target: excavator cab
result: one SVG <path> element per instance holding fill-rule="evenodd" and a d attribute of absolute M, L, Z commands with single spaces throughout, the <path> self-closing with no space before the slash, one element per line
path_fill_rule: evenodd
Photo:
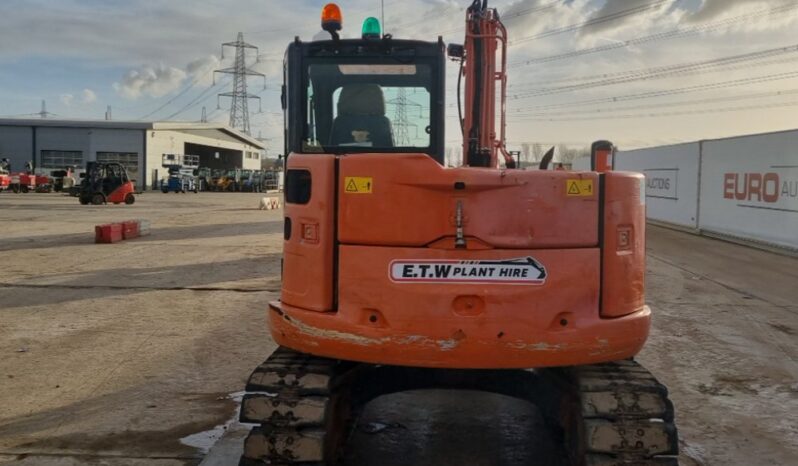
<path fill-rule="evenodd" d="M 286 114 L 286 153 L 317 153 L 332 154 L 355 153 L 424 153 L 438 161 L 443 162 L 444 136 L 444 71 L 445 49 L 443 43 L 371 38 L 303 42 L 297 39 L 288 47 L 284 69 L 283 103 Z"/>

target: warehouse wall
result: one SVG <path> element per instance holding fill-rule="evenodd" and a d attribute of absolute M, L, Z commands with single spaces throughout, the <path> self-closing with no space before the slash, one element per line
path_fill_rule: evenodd
<path fill-rule="evenodd" d="M 94 160 L 90 156 L 90 150 L 89 137 L 91 133 L 91 129 L 87 128 L 67 128 L 45 127 L 38 127 L 36 130 L 36 165 L 40 166 L 40 154 L 42 150 L 82 151 L 84 163 L 90 160 Z"/>
<path fill-rule="evenodd" d="M 141 190 L 144 186 L 144 174 L 146 170 L 144 162 L 145 158 L 144 143 L 145 130 L 109 129 L 96 129 L 91 129 L 89 150 L 90 156 L 90 160 L 96 160 L 96 156 L 97 152 L 107 152 L 134 153 L 138 154 L 138 168 L 135 173 L 130 173 L 130 175 L 136 182 L 137 187 Z"/>
<path fill-rule="evenodd" d="M 11 163 L 13 171 L 20 171 L 24 169 L 25 163 L 32 161 L 33 147 L 33 129 L 29 127 L 5 126 L 0 126 L 0 158 L 8 158 Z"/>
<path fill-rule="evenodd" d="M 36 131 L 36 164 L 38 168 L 42 165 L 41 152 L 49 150 L 68 151 L 81 151 L 83 155 L 83 161 L 79 169 L 84 168 L 87 161 L 97 161 L 97 152 L 122 152 L 137 153 L 139 157 L 138 169 L 135 173 L 131 173 L 131 177 L 135 179 L 138 186 L 142 186 L 142 177 L 145 169 L 142 164 L 144 152 L 143 143 L 143 130 L 127 129 L 75 128 L 38 127 Z"/>

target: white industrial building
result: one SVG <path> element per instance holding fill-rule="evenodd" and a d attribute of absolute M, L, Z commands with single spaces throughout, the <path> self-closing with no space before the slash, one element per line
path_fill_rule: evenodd
<path fill-rule="evenodd" d="M 70 167 L 84 168 L 87 161 L 120 162 L 125 166 L 140 190 L 155 186 L 166 174 L 162 164 L 162 154 L 190 154 L 199 156 L 201 167 L 228 170 L 237 169 L 261 169 L 261 156 L 266 147 L 259 141 L 229 126 L 211 123 L 174 122 L 106 121 L 44 119 L 0 119 L 0 158 L 9 158 L 13 171 L 22 170 L 27 162 L 32 162 L 37 174 Z"/>

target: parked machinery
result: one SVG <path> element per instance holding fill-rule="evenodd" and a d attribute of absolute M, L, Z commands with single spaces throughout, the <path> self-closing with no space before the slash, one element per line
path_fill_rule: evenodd
<path fill-rule="evenodd" d="M 115 162 L 111 163 L 87 162 L 86 171 L 81 174 L 82 179 L 78 195 L 80 203 L 84 205 L 90 204 L 98 205 L 110 202 L 114 204 L 133 204 L 135 200 L 135 186 L 129 178 L 125 167 L 121 164 Z"/>
<path fill-rule="evenodd" d="M 199 167 L 197 170 L 196 182 L 198 191 L 211 191 L 213 184 L 213 173 L 211 169 L 206 167 Z"/>
<path fill-rule="evenodd" d="M 213 191 L 228 192 L 235 192 L 240 190 L 241 169 L 234 169 L 230 170 L 218 170 L 213 178 Z"/>
<path fill-rule="evenodd" d="M 8 189 L 15 193 L 26 193 L 35 190 L 37 185 L 37 178 L 35 174 L 33 174 L 33 170 L 31 162 L 26 162 L 24 171 L 15 173 L 11 172 L 9 175 L 9 185 Z M 10 172 L 10 163 L 8 163 L 8 171 Z"/>
<path fill-rule="evenodd" d="M 35 178 L 35 184 L 34 191 L 38 193 L 51 193 L 54 189 L 54 182 L 53 177 L 43 174 L 37 174 L 32 176 L 36 177 Z"/>
<path fill-rule="evenodd" d="M 245 192 L 262 192 L 263 188 L 263 178 L 264 172 L 261 170 L 243 170 L 241 174 L 240 183 L 240 191 Z"/>
<path fill-rule="evenodd" d="M 271 169 L 263 171 L 263 181 L 262 183 L 263 191 L 279 191 L 282 189 L 282 185 L 281 180 L 283 176 L 283 171 L 278 169 Z"/>
<path fill-rule="evenodd" d="M 678 441 L 668 390 L 634 359 L 649 335 L 651 310 L 645 303 L 645 203 L 643 175 L 594 167 L 592 171 L 520 170 L 505 146 L 507 34 L 496 10 L 487 7 L 487 0 L 474 0 L 466 10 L 464 45 L 448 44 L 448 55 L 461 66 L 463 166 L 445 168 L 446 47 L 442 41 L 405 40 L 381 34 L 376 18 L 365 19 L 362 38 L 339 38 L 342 16 L 334 3 L 324 6 L 321 26 L 331 34 L 331 40 L 292 41 L 285 54 L 284 92 L 286 161 L 284 248 L 281 297 L 268 304 L 269 331 L 279 347 L 251 374 L 241 409 L 241 421 L 257 423 L 247 439 L 240 464 L 336 465 L 351 427 L 369 401 L 386 394 L 424 388 L 485 390 L 535 403 L 565 466 L 675 466 Z M 386 102 L 407 100 L 415 92 L 414 102 L 430 110 L 413 122 L 423 129 L 417 137 L 398 138 L 399 123 L 386 116 Z M 614 150 L 611 143 L 595 142 L 592 153 L 596 161 Z"/>
<path fill-rule="evenodd" d="M 56 192 L 69 192 L 75 186 L 74 167 L 67 167 L 66 169 L 60 170 L 54 170 L 49 173 L 52 181 L 52 189 Z"/>
<path fill-rule="evenodd" d="M 0 161 L 0 192 L 4 191 L 9 189 L 10 185 L 10 162 L 8 158 L 2 158 Z"/>
<path fill-rule="evenodd" d="M 198 191 L 197 176 L 199 172 L 199 155 L 171 154 L 162 154 L 162 166 L 167 169 L 168 174 L 167 178 L 161 181 L 161 192 L 166 193 L 171 191 L 177 193 L 190 191 L 197 193 Z"/>

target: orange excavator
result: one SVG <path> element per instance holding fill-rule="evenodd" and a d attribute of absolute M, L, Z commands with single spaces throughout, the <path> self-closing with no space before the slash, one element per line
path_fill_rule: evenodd
<path fill-rule="evenodd" d="M 248 436 L 240 464 L 320 465 L 338 463 L 354 419 L 370 400 L 385 394 L 421 388 L 477 389 L 521 398 L 538 405 L 567 465 L 677 465 L 677 439 L 673 408 L 665 387 L 633 359 L 647 340 L 652 312 L 644 302 L 645 212 L 642 175 L 612 171 L 613 145 L 603 140 L 593 144 L 593 171 L 521 170 L 505 146 L 505 110 L 507 31 L 485 0 L 474 0 L 466 10 L 465 41 L 462 45 L 399 39 L 382 34 L 376 18 L 366 18 L 360 39 L 341 39 L 342 15 L 335 3 L 324 6 L 321 25 L 332 38 L 305 43 L 296 38 L 286 49 L 282 90 L 286 152 L 283 280 L 280 300 L 269 303 L 268 318 L 272 337 L 280 347 L 250 375 L 240 420 L 258 424 Z M 462 167 L 444 167 L 445 65 L 447 56 L 459 64 L 458 103 L 463 141 Z"/>

